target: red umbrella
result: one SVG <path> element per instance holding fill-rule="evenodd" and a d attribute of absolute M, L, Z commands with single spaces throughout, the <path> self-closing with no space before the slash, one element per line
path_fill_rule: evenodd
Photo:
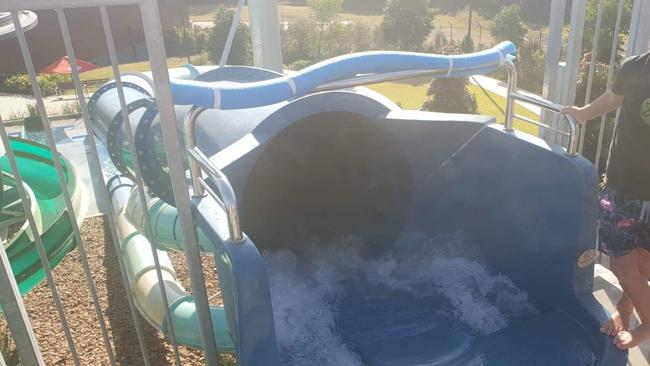
<path fill-rule="evenodd" d="M 64 74 L 72 74 L 72 69 L 68 57 L 64 56 L 56 61 L 50 65 L 41 70 L 40 73 L 49 74 L 59 73 Z M 77 58 L 76 61 L 78 71 L 81 73 L 98 68 L 98 66 L 88 62 L 81 60 Z"/>

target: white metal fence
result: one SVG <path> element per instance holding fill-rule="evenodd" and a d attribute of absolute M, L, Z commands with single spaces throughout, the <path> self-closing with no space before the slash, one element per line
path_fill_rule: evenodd
<path fill-rule="evenodd" d="M 88 136 L 88 159 L 91 170 L 101 176 L 101 163 L 90 125 L 90 119 L 86 103 L 87 96 L 77 71 L 75 54 L 66 17 L 66 8 L 94 7 L 99 9 L 106 42 L 117 85 L 123 117 L 129 129 L 129 115 L 125 102 L 108 11 L 112 6 L 135 5 L 139 8 L 152 70 L 157 105 L 160 112 L 163 132 L 175 199 L 186 245 L 185 253 L 192 290 L 197 307 L 199 330 L 201 337 L 205 361 L 209 365 L 219 365 L 217 349 L 210 316 L 208 301 L 193 221 L 190 199 L 186 184 L 182 156 L 177 152 L 182 150 L 173 107 L 157 0 L 0 0 L 0 11 L 12 12 L 18 42 L 31 81 L 35 104 L 45 128 L 47 144 L 53 155 L 53 160 L 71 224 L 79 256 L 84 272 L 103 342 L 102 348 L 111 364 L 116 365 L 114 347 L 105 321 L 105 310 L 100 302 L 86 250 L 75 215 L 70 192 L 66 191 L 65 173 L 58 158 L 59 154 L 49 117 L 57 112 L 51 106 L 54 101 L 42 97 L 36 78 L 36 72 L 31 58 L 29 45 L 19 23 L 16 12 L 24 9 L 37 10 L 54 9 L 56 13 L 66 52 L 71 62 L 72 76 L 76 93 L 75 101 L 83 118 Z M 0 302 L 22 363 L 27 366 L 45 364 L 20 295 L 4 249 L 0 249 Z M 35 218 L 29 208 L 29 196 L 23 187 L 19 168 L 13 150 L 7 147 L 7 155 L 25 212 L 41 261 L 67 344 L 67 350 L 61 350 L 61 354 L 69 352 L 75 365 L 80 365 L 79 352 L 70 330 L 70 326 L 54 276 L 38 232 Z M 135 328 L 144 364 L 150 364 L 150 357 L 143 336 L 142 324 L 132 297 L 115 228 L 115 219 L 107 191 L 104 185 L 95 191 L 96 198 L 108 207 L 107 218 L 119 264 L 131 318 Z M 136 184 L 146 208 L 144 188 L 131 131 L 127 131 L 128 143 L 134 159 Z M 181 363 L 172 321 L 168 319 L 169 333 L 177 365 Z M 0 120 L 0 133 L 4 146 L 10 146 L 8 134 L 4 124 Z M 163 283 L 163 276 L 156 254 L 156 270 L 158 282 Z M 150 220 L 145 210 L 146 230 L 152 244 Z M 161 286 L 161 301 L 169 308 L 165 289 Z M 10 113 L 2 118 L 16 117 Z M 99 344 L 94 352 L 100 352 Z"/>

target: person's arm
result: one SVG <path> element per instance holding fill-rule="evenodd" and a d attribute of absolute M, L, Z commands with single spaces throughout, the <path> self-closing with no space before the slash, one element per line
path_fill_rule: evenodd
<path fill-rule="evenodd" d="M 605 93 L 589 104 L 583 107 L 572 106 L 564 108 L 563 113 L 568 114 L 575 118 L 578 123 L 583 124 L 588 121 L 615 110 L 622 106 L 624 99 L 625 89 L 626 85 L 633 76 L 630 71 L 630 67 L 633 56 L 624 61 L 616 75 L 615 81 Z"/>
<path fill-rule="evenodd" d="M 591 103 L 583 107 L 572 106 L 564 108 L 563 113 L 568 114 L 575 118 L 578 123 L 583 124 L 590 120 L 615 110 L 622 106 L 624 98 L 624 96 L 617 94 L 610 89 L 608 90 L 602 95 Z"/>

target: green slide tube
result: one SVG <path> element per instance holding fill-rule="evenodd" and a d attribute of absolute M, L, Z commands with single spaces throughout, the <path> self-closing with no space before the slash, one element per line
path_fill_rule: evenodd
<path fill-rule="evenodd" d="M 125 207 L 127 201 L 132 202 L 137 194 L 137 190 L 132 190 L 133 183 L 127 178 L 117 176 L 110 179 L 108 183 L 108 189 L 111 195 L 111 200 L 117 216 L 116 227 L 121 249 L 123 253 L 128 280 L 134 296 L 134 303 L 143 317 L 156 329 L 160 331 L 170 340 L 169 325 L 167 318 L 167 312 L 169 312 L 177 342 L 183 345 L 200 349 L 202 345 L 200 337 L 196 307 L 193 296 L 187 293 L 183 286 L 177 279 L 176 273 L 166 252 L 156 248 L 163 280 L 162 285 L 158 280 L 154 259 L 154 254 L 148 239 L 127 219 Z M 217 306 L 210 306 L 212 323 L 219 352 L 234 353 L 235 349 L 228 325 L 223 307 Z M 166 292 L 169 308 L 165 308 L 162 298 L 162 289 L 163 285 Z"/>
<path fill-rule="evenodd" d="M 53 156 L 46 146 L 27 140 L 11 137 L 10 146 L 16 157 L 17 165 L 27 192 L 31 197 L 30 209 L 34 215 L 49 263 L 52 268 L 59 264 L 67 254 L 76 246 L 71 224 L 53 161 Z M 5 245 L 8 256 L 21 293 L 25 294 L 46 278 L 31 230 L 25 222 Z M 85 217 L 88 205 L 88 195 L 72 165 L 62 156 L 60 161 L 64 171 L 66 186 L 71 195 L 72 204 L 76 214 L 77 222 L 80 226 Z M 0 157 L 0 169 L 3 175 L 3 182 L 8 188 L 3 196 L 2 206 L 15 203 L 18 198 L 15 189 L 16 182 L 13 178 L 7 156 Z"/>
<path fill-rule="evenodd" d="M 148 199 L 148 212 L 150 216 L 154 238 L 154 243 L 157 249 L 168 251 L 184 251 L 182 228 L 177 216 L 176 208 L 166 203 L 162 200 L 158 198 Z M 139 193 L 135 190 L 131 194 L 124 209 L 126 217 L 131 224 L 141 233 L 145 233 L 145 221 L 144 217 L 145 213 L 142 207 Z M 197 237 L 199 246 L 201 251 L 207 254 L 213 254 L 212 244 L 198 227 L 197 229 Z"/>

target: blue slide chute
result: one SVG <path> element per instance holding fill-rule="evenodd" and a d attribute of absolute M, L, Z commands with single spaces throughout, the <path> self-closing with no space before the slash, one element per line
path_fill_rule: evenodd
<path fill-rule="evenodd" d="M 219 82 L 211 83 L 188 80 L 172 80 L 172 91 L 174 103 L 178 105 L 194 105 L 211 109 L 243 109 L 273 104 L 305 95 L 315 91 L 318 87 L 328 83 L 351 78 L 361 74 L 373 74 L 419 70 L 443 71 L 442 77 L 462 77 L 474 74 L 488 73 L 501 67 L 508 58 L 514 58 L 516 47 L 512 42 L 503 42 L 494 47 L 477 53 L 457 55 L 440 55 L 406 52 L 364 52 L 340 56 L 313 65 L 291 75 L 264 81 L 248 83 Z"/>

